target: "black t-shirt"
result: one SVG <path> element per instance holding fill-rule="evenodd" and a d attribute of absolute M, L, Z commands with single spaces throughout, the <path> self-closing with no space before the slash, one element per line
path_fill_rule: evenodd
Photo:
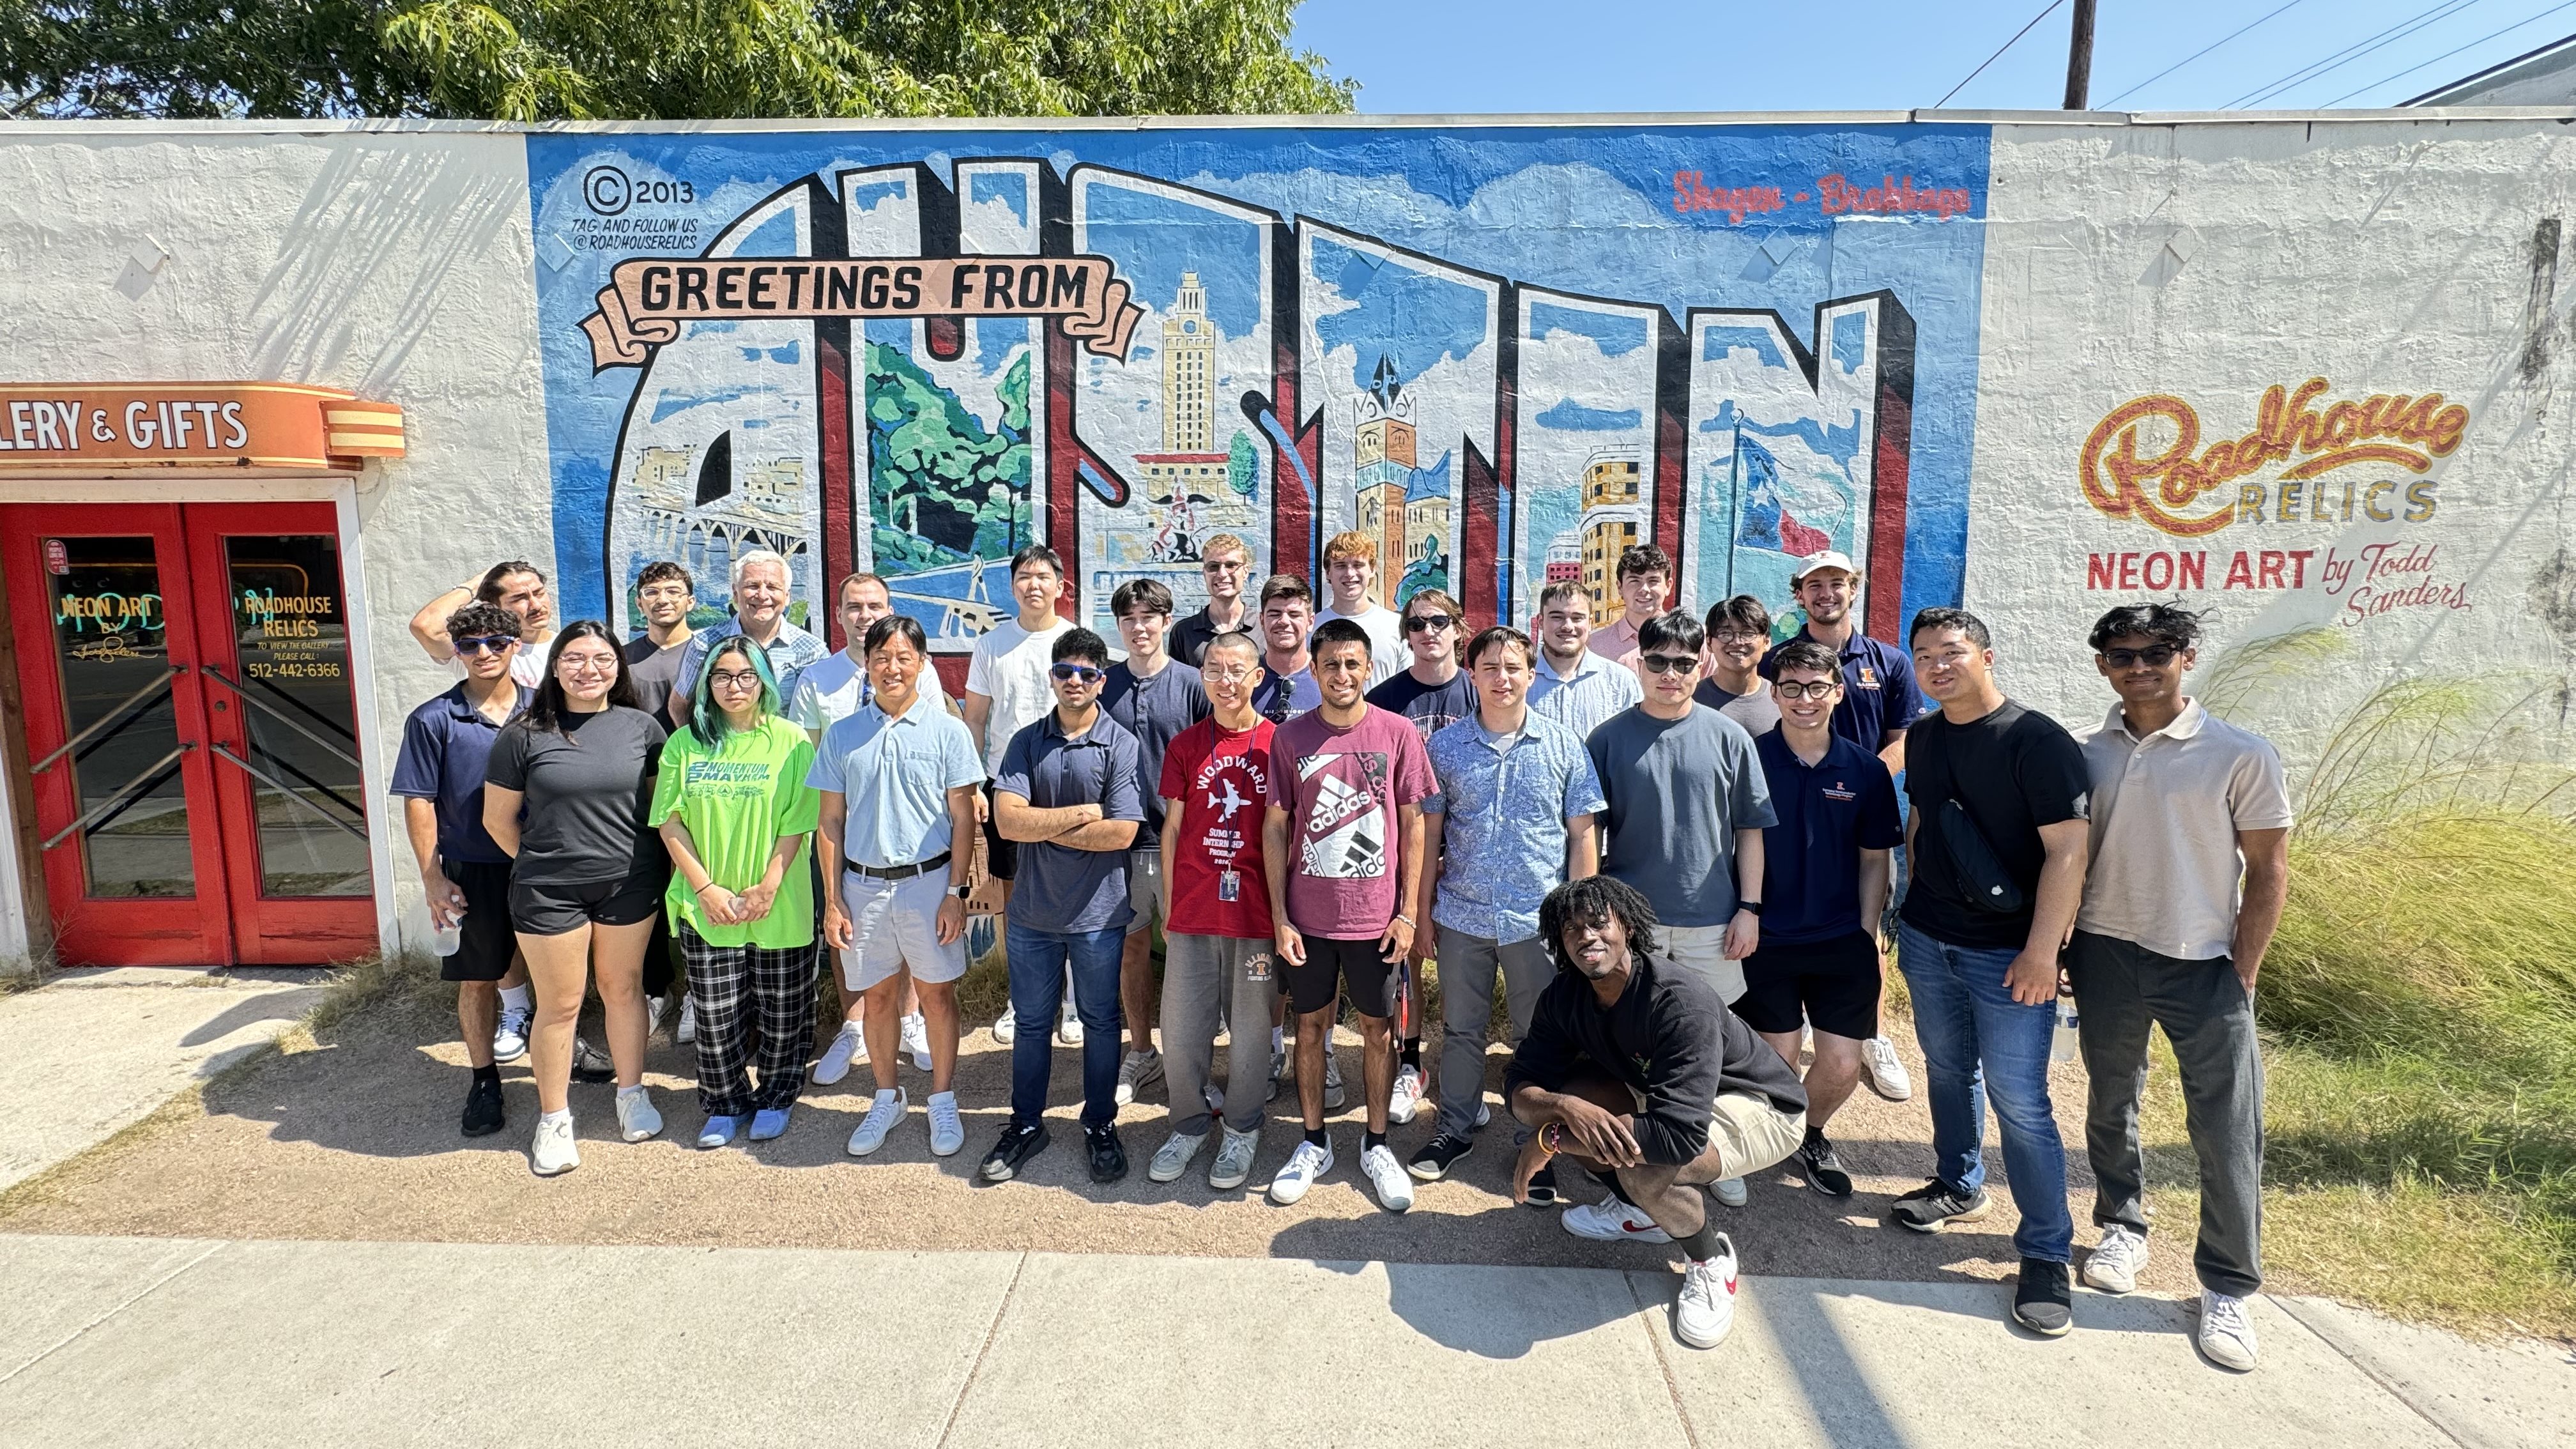
<path fill-rule="evenodd" d="M 2087 817 L 2090 776 L 2081 748 L 2056 720 L 2010 700 L 1992 713 L 1966 726 L 1954 723 L 1938 710 L 1915 721 L 1907 735 L 1906 788 L 1914 816 L 1913 877 L 1900 913 L 1902 920 L 1936 939 L 1956 946 L 2020 949 L 2028 940 L 2045 853 L 2039 827 Z M 2022 909 L 2009 915 L 1977 907 L 1961 881 L 1942 833 L 1942 805 L 1955 797 L 2024 898 Z"/>
<path fill-rule="evenodd" d="M 686 651 L 687 639 L 664 648 L 656 646 L 649 634 L 632 639 L 624 648 L 629 680 L 635 691 L 639 708 L 657 719 L 666 718 L 666 702 L 674 689 L 681 656 Z M 780 700 L 782 709 L 787 701 Z"/>
<path fill-rule="evenodd" d="M 667 857 L 657 833 L 646 823 L 661 752 L 668 733 L 659 721 L 637 709 L 613 705 L 602 712 L 561 715 L 561 733 L 532 729 L 524 715 L 503 729 L 493 745 L 487 767 L 487 784 L 525 793 L 520 845 L 511 874 L 514 883 L 548 886 L 591 883 L 667 869 Z"/>
<path fill-rule="evenodd" d="M 1423 684 L 1408 668 L 1367 691 L 1366 703 L 1408 717 L 1426 742 L 1440 728 L 1476 714 L 1479 702 L 1468 674 L 1463 669 L 1443 685 Z"/>
<path fill-rule="evenodd" d="M 1707 1148 L 1715 1096 L 1727 1092 L 1759 1093 L 1782 1112 L 1805 1111 L 1809 1100 L 1796 1072 L 1721 1001 L 1707 979 L 1664 958 L 1637 956 L 1629 984 L 1616 1003 L 1604 1009 L 1590 982 L 1572 970 L 1559 970 L 1534 1005 L 1531 1023 L 1506 1070 L 1505 1101 L 1523 1084 L 1559 1092 L 1582 1064 L 1627 1084 L 1645 1099 L 1645 1109 L 1631 1120 L 1631 1133 L 1648 1163 L 1687 1164 Z"/>
<path fill-rule="evenodd" d="M 1179 620 L 1171 626 L 1166 646 L 1169 653 L 1176 659 L 1195 668 L 1201 667 L 1207 647 L 1220 632 L 1251 634 L 1257 619 L 1257 610 L 1248 603 L 1236 628 L 1218 631 L 1204 608 Z"/>

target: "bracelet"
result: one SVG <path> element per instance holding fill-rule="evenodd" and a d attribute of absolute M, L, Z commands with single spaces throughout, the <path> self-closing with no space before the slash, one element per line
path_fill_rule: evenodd
<path fill-rule="evenodd" d="M 1556 1134 L 1560 1134 L 1560 1123 L 1551 1122 L 1542 1127 L 1536 1139 L 1544 1152 L 1550 1155 L 1557 1155 L 1560 1151 Z"/>
<path fill-rule="evenodd" d="M 1398 913 L 1391 919 L 1406 924 L 1409 928 L 1416 924 L 1410 916 L 1404 914 Z"/>
<path fill-rule="evenodd" d="M 693 894 L 701 894 L 710 889 L 723 889 L 719 883 L 711 880 L 706 885 L 695 888 Z"/>

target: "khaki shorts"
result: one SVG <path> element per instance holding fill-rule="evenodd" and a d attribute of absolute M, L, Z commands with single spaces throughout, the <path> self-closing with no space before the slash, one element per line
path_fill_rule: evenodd
<path fill-rule="evenodd" d="M 1723 1092 L 1715 1097 L 1708 1145 L 1720 1155 L 1720 1177 L 1738 1179 L 1788 1159 L 1802 1146 L 1807 1122 L 1805 1111 L 1781 1112 L 1766 1095 L 1746 1092 Z"/>
<path fill-rule="evenodd" d="M 1161 868 L 1160 851 L 1158 846 L 1153 849 L 1131 849 L 1128 867 L 1132 919 L 1126 929 L 1129 934 L 1143 932 L 1156 925 L 1168 926 L 1167 891 Z"/>
<path fill-rule="evenodd" d="M 1667 955 L 1676 962 L 1697 972 L 1716 989 L 1722 1002 L 1730 1007 L 1745 994 L 1747 987 L 1742 962 L 1724 957 L 1725 925 L 1694 927 L 1662 925 L 1657 928 Z"/>

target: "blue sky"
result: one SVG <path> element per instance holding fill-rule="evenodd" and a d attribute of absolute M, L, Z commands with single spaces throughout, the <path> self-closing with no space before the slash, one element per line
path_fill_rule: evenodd
<path fill-rule="evenodd" d="M 2048 0 L 1839 0 L 1786 7 L 1733 0 L 1583 0 L 1577 25 L 1561 0 L 1306 0 L 1296 14 L 1295 44 L 1326 56 L 1335 74 L 1361 81 L 1360 110 L 1379 114 L 1903 109 L 1932 106 L 2044 7 Z M 2393 104 L 2576 31 L 2572 0 L 2288 0 L 2164 0 L 2100 0 L 2092 94 L 2095 108 L 2128 110 L 2309 109 Z M 2055 109 L 2063 98 L 2071 0 L 2066 0 L 1949 102 L 1954 108 Z M 2187 58 L 2252 22 L 2252 28 L 2195 61 Z"/>

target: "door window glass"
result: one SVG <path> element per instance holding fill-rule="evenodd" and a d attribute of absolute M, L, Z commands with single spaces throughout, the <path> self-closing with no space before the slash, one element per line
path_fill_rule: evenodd
<path fill-rule="evenodd" d="M 54 609 L 53 639 L 65 710 L 65 740 L 98 725 L 99 730 L 50 768 L 74 774 L 76 820 L 96 815 L 78 837 L 90 897 L 187 897 L 195 895 L 187 810 L 167 647 L 162 578 L 150 535 L 46 539 L 44 549 Z"/>
<path fill-rule="evenodd" d="M 264 895 L 272 897 L 368 895 L 371 878 L 350 673 L 349 642 L 335 538 L 327 534 L 226 536 L 225 546 L 239 684 Z"/>

